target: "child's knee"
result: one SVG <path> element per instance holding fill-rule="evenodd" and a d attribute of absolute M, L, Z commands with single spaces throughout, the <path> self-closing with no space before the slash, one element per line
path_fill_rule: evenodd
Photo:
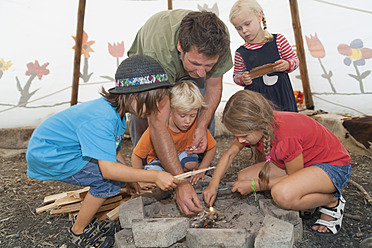
<path fill-rule="evenodd" d="M 185 171 L 190 171 L 198 169 L 198 162 L 192 161 L 190 162 L 185 163 L 184 170 Z"/>
<path fill-rule="evenodd" d="M 271 190 L 271 195 L 275 203 L 280 207 L 286 209 L 291 209 L 292 207 L 293 201 L 292 197 L 289 192 L 284 188 L 286 187 L 281 187 L 280 184 L 277 184 L 273 186 Z"/>

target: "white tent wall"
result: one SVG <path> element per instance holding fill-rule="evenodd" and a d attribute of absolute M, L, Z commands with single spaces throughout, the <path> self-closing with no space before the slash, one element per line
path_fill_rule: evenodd
<path fill-rule="evenodd" d="M 76 41 L 71 37 L 76 35 L 78 0 L 0 0 L 0 128 L 9 128 L 27 126 L 36 126 L 49 116 L 70 106 L 73 73 L 74 53 L 73 47 Z M 330 112 L 358 115 L 372 115 L 372 75 L 367 72 L 372 70 L 372 34 L 367 24 L 372 22 L 372 1 L 358 0 L 302 0 L 298 2 L 309 79 L 315 108 Z M 163 0 L 138 1 L 134 0 L 112 0 L 108 1 L 90 0 L 86 2 L 84 30 L 87 35 L 87 44 L 93 50 L 81 57 L 80 71 L 85 79 L 81 78 L 77 101 L 82 102 L 94 99 L 99 97 L 99 89 L 103 86 L 107 89 L 114 86 L 113 79 L 118 62 L 126 58 L 126 54 L 135 36 L 136 32 L 147 19 L 156 12 L 167 9 L 167 1 Z M 267 19 L 268 30 L 273 33 L 281 33 L 286 37 L 291 45 L 295 45 L 289 2 L 288 0 L 259 0 Z M 190 0 L 173 0 L 173 9 L 182 8 L 196 10 L 204 6 L 211 8 L 215 5 L 219 16 L 228 26 L 231 37 L 231 50 L 233 54 L 243 42 L 229 21 L 228 17 L 231 7 L 235 1 L 217 0 L 200 1 Z M 231 95 L 242 88 L 234 84 L 232 78 L 232 69 L 224 77 L 224 87 L 220 110 Z M 310 53 L 305 39 L 316 35 L 324 47 L 325 56 L 319 58 Z M 109 53 L 108 44 L 116 45 L 124 42 L 125 54 L 117 59 Z M 299 68 L 290 75 L 294 90 L 302 90 Z M 340 44 L 346 44 L 353 53 L 351 59 L 339 53 L 338 48 Z M 347 60 L 352 63 L 348 66 L 343 60 Z M 327 79 L 323 74 L 331 75 Z M 332 83 L 335 93 L 331 88 Z"/>

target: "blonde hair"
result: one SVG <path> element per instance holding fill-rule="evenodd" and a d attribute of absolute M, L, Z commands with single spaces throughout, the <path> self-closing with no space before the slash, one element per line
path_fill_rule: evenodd
<path fill-rule="evenodd" d="M 230 15 L 229 16 L 230 22 L 232 22 L 232 19 L 236 17 L 242 13 L 244 11 L 246 11 L 257 16 L 261 13 L 262 15 L 262 21 L 264 32 L 264 37 L 262 43 L 265 43 L 273 39 L 273 35 L 267 30 L 266 19 L 262 8 L 259 3 L 255 0 L 238 0 L 232 7 L 230 11 Z"/>
<path fill-rule="evenodd" d="M 171 109 L 175 109 L 181 112 L 186 112 L 190 111 L 194 109 L 200 109 L 201 107 L 205 107 L 206 105 L 198 87 L 191 81 L 180 81 L 182 82 L 177 82 L 170 90 L 170 105 Z"/>
<path fill-rule="evenodd" d="M 264 155 L 269 158 L 270 154 L 271 146 L 273 139 L 273 128 L 275 121 L 273 114 L 273 106 L 270 101 L 266 99 L 259 93 L 248 90 L 242 90 L 235 93 L 227 102 L 223 112 L 222 122 L 231 133 L 237 135 L 245 134 L 252 131 L 260 130 L 264 133 L 263 138 Z M 267 160 L 259 174 L 259 178 L 263 183 L 268 185 L 269 179 L 269 163 Z"/>

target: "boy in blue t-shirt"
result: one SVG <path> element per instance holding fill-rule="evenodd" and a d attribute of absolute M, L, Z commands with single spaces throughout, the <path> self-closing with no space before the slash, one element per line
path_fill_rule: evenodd
<path fill-rule="evenodd" d="M 168 89 L 171 85 L 161 65 L 150 57 L 143 55 L 136 55 L 126 59 L 121 63 L 116 72 L 116 86 L 107 92 L 102 87 L 101 98 L 75 105 L 48 118 L 35 129 L 29 143 L 26 156 L 27 162 L 27 175 L 32 178 L 43 180 L 56 180 L 80 186 L 90 186 L 89 191 L 72 226 L 68 231 L 68 244 L 74 247 L 111 247 L 114 242 L 115 224 L 111 221 L 98 221 L 94 216 L 106 198 L 119 194 L 123 181 L 133 188 L 138 181 L 154 183 L 163 190 L 168 190 L 177 186 L 178 180 L 168 172 L 150 171 L 128 167 L 120 151 L 121 139 L 127 127 L 125 114 L 129 113 L 139 116 L 146 116 L 158 111 L 158 104 L 168 93 Z"/>

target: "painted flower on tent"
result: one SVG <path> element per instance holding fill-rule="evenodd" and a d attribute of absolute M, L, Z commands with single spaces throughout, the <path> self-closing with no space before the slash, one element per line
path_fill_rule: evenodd
<path fill-rule="evenodd" d="M 325 50 L 322 44 L 317 36 L 317 34 L 316 32 L 314 36 L 310 35 L 310 37 L 306 36 L 305 35 L 307 45 L 309 50 L 312 57 L 317 58 L 324 58 L 325 56 Z"/>
<path fill-rule="evenodd" d="M 9 69 L 12 65 L 11 61 L 5 62 L 5 61 L 2 57 L 0 60 L 0 71 L 5 71 Z"/>
<path fill-rule="evenodd" d="M 365 59 L 369 59 L 372 58 L 372 49 L 366 48 L 363 47 L 363 41 L 359 39 L 355 39 L 349 44 L 351 45 L 344 44 L 340 44 L 337 48 L 338 52 L 342 55 L 347 56 L 344 60 L 344 64 L 348 66 L 354 61 L 356 65 L 360 66 L 365 65 Z"/>
<path fill-rule="evenodd" d="M 47 75 L 49 74 L 49 70 L 45 68 L 50 64 L 48 63 L 46 63 L 41 66 L 40 66 L 38 61 L 36 59 L 34 64 L 31 62 L 27 64 L 28 70 L 26 71 L 26 75 L 29 76 L 34 74 L 41 80 L 43 75 Z"/>
<path fill-rule="evenodd" d="M 122 43 L 113 43 L 113 45 L 110 43 L 108 43 L 108 45 L 109 53 L 114 57 L 118 58 L 123 57 L 125 49 L 124 48 L 124 41 L 120 42 Z"/>
<path fill-rule="evenodd" d="M 88 41 L 88 36 L 84 30 L 83 32 L 82 47 L 81 52 L 84 56 L 86 58 L 90 57 L 89 53 L 95 51 L 90 47 L 96 42 L 94 41 Z M 75 41 L 76 43 L 76 37 L 74 36 L 72 36 Z M 75 49 L 75 45 L 74 44 L 73 49 Z"/>

